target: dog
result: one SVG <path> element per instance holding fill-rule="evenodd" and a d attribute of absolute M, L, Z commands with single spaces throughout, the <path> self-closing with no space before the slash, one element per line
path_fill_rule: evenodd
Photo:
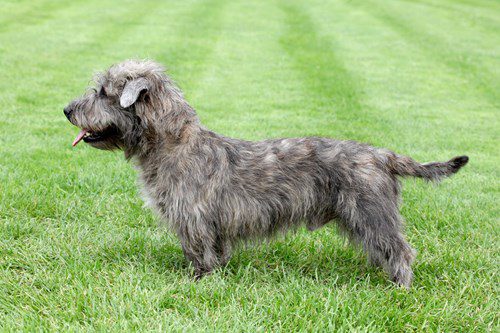
<path fill-rule="evenodd" d="M 233 247 L 241 242 L 268 238 L 305 225 L 311 231 L 333 221 L 352 242 L 365 250 L 371 263 L 382 267 L 396 285 L 409 288 L 413 277 L 411 265 L 416 253 L 407 242 L 402 232 L 403 220 L 399 212 L 400 188 L 398 177 L 412 176 L 432 181 L 438 181 L 455 173 L 468 162 L 468 156 L 458 156 L 446 162 L 419 163 L 410 158 L 387 150 L 352 141 L 342 141 L 317 137 L 273 139 L 256 142 L 230 138 L 215 133 L 202 126 L 195 111 L 184 98 L 182 92 L 166 74 L 162 66 L 152 61 L 128 60 L 110 67 L 106 72 L 96 76 L 94 88 L 64 108 L 64 113 L 70 122 L 81 129 L 73 143 L 73 147 L 82 140 L 93 147 L 106 150 L 123 149 L 126 158 L 134 160 L 140 172 L 140 181 L 146 200 L 163 220 L 168 221 L 178 237 L 185 257 L 191 262 L 197 279 L 228 263 Z"/>

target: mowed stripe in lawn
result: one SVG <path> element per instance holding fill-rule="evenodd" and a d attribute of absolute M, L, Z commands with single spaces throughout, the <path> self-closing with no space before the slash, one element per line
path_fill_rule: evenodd
<path fill-rule="evenodd" d="M 406 86 L 414 88 L 399 100 L 407 105 L 408 115 L 425 121 L 413 122 L 411 118 L 406 120 L 397 128 L 406 128 L 408 122 L 412 122 L 412 127 L 418 134 L 429 133 L 428 135 L 404 135 L 401 142 L 407 139 L 417 140 L 418 145 L 411 146 L 413 142 L 407 143 L 412 148 L 434 146 L 431 152 L 424 151 L 421 158 L 439 159 L 446 154 L 455 154 L 460 150 L 471 155 L 472 164 L 480 160 L 482 163 L 467 171 L 479 176 L 478 172 L 495 173 L 496 158 L 489 152 L 497 146 L 499 119 L 495 115 L 498 108 L 499 60 L 494 55 L 498 53 L 499 37 L 493 34 L 472 34 L 468 26 L 455 25 L 456 34 L 450 34 L 448 27 L 454 24 L 453 20 L 438 16 L 434 13 L 427 13 L 424 8 L 410 8 L 403 6 L 397 9 L 384 11 L 384 17 L 377 15 L 381 9 L 365 7 L 367 3 L 349 2 L 361 17 L 373 17 L 374 27 L 381 26 L 386 30 L 380 30 L 382 35 L 390 34 L 392 40 L 403 40 L 404 48 L 395 44 L 395 53 L 409 66 L 415 68 L 413 75 L 400 77 L 397 82 L 388 85 L 391 89 Z M 498 30 L 500 25 L 489 22 L 483 26 L 490 26 L 492 31 Z M 380 63 L 391 66 L 391 57 L 385 57 Z M 392 109 L 395 118 L 399 118 L 402 114 Z M 397 18 L 386 21 L 387 14 Z M 403 16 L 409 23 L 405 23 Z M 394 20 L 398 22 L 395 27 Z"/>
<path fill-rule="evenodd" d="M 336 32 L 341 55 L 345 60 L 345 65 L 357 79 L 363 108 L 381 121 L 387 121 L 392 127 L 387 132 L 371 131 L 369 141 L 393 148 L 422 160 L 447 158 L 449 154 L 455 154 L 459 151 L 477 151 L 476 140 L 480 140 L 481 146 L 480 153 L 489 151 L 493 142 L 491 138 L 496 121 L 493 113 L 494 105 L 487 99 L 483 98 L 483 92 L 474 89 L 457 73 L 414 43 L 403 36 L 389 24 L 375 17 L 369 11 L 349 3 L 315 4 L 306 7 L 314 14 L 323 34 L 328 37 Z M 469 135 L 475 135 L 474 141 L 470 139 Z M 430 145 L 434 146 L 432 150 L 426 149 Z M 331 13 L 339 13 L 334 18 Z M 484 128 L 490 129 L 485 133 Z"/>
<path fill-rule="evenodd" d="M 26 27 L 39 24 L 52 19 L 60 13 L 64 9 L 78 3 L 78 1 L 66 2 L 59 2 L 47 0 L 35 1 L 37 2 L 27 1 L 23 2 L 19 1 L 6 1 L 2 2 L 2 12 L 0 12 L 0 33 L 17 31 Z"/>
<path fill-rule="evenodd" d="M 282 36 L 281 43 L 284 50 L 289 56 L 294 65 L 294 69 L 298 72 L 304 84 L 303 95 L 309 97 L 302 106 L 306 110 L 320 109 L 313 115 L 324 114 L 329 114 L 332 121 L 325 124 L 331 130 L 336 130 L 329 133 L 320 133 L 331 137 L 356 139 L 362 137 L 364 129 L 368 129 L 368 124 L 379 130 L 385 129 L 386 124 L 379 122 L 377 118 L 371 117 L 369 113 L 365 113 L 360 101 L 360 87 L 357 83 L 355 78 L 344 65 L 344 60 L 336 51 L 338 44 L 335 36 L 331 35 L 327 38 L 319 32 L 314 20 L 306 10 L 306 5 L 301 6 L 290 2 L 282 4 L 281 8 L 285 14 L 285 22 L 287 26 L 287 32 Z"/>
<path fill-rule="evenodd" d="M 481 35 L 481 39 L 477 40 L 477 33 L 470 33 L 476 29 L 469 25 L 447 19 L 441 15 L 437 15 L 434 10 L 404 2 L 405 6 L 388 2 L 381 6 L 373 1 L 356 2 L 352 4 L 360 4 L 369 13 L 389 25 L 413 44 L 418 46 L 429 58 L 443 63 L 453 70 L 458 79 L 462 78 L 468 87 L 473 89 L 472 93 L 481 93 L 496 107 L 500 106 L 500 71 L 497 66 L 490 66 L 496 62 L 491 62 L 493 54 L 498 54 L 500 41 L 499 33 L 500 19 L 496 22 L 486 22 L 481 25 L 490 28 L 488 33 L 484 31 Z M 448 27 L 453 24 L 453 29 L 460 37 L 454 36 L 450 37 Z"/>
<path fill-rule="evenodd" d="M 466 33 L 471 33 L 471 37 L 475 33 L 484 33 L 488 36 L 493 34 L 498 28 L 499 19 L 495 12 L 498 10 L 498 3 L 482 1 L 474 1 L 474 3 L 468 5 L 459 1 L 451 0 L 444 1 L 438 0 L 399 0 L 412 6 L 413 5 L 431 15 L 436 14 L 435 18 L 440 20 L 442 19 L 446 20 L 455 27 L 457 24 L 462 27 L 468 27 L 467 31 L 460 31 Z M 461 20 L 456 21 L 456 15 L 461 15 Z"/>
<path fill-rule="evenodd" d="M 405 6 L 397 6 L 392 3 L 385 3 L 381 6 L 373 2 L 355 2 L 367 15 L 371 15 L 382 24 L 386 25 L 416 48 L 415 52 L 427 58 L 433 70 L 436 81 L 435 91 L 425 95 L 419 100 L 427 100 L 437 104 L 436 100 L 447 107 L 439 109 L 439 115 L 447 115 L 439 125 L 441 141 L 440 145 L 455 149 L 461 147 L 471 152 L 473 160 L 480 158 L 483 162 L 482 171 L 492 172 L 496 164 L 495 159 L 489 152 L 496 147 L 500 138 L 498 130 L 500 119 L 496 115 L 500 106 L 500 60 L 498 56 L 500 49 L 500 20 L 487 20 L 479 25 L 466 21 L 476 16 L 469 14 L 464 15 L 464 20 L 457 20 L 442 14 L 438 15 L 432 7 L 413 5 L 405 2 Z M 471 12 L 476 10 L 490 11 L 488 2 L 478 2 Z M 449 142 L 449 137 L 454 137 L 454 145 L 450 147 Z M 450 9 L 457 5 L 449 3 L 446 8 Z M 454 34 L 449 33 L 452 25 Z"/>
<path fill-rule="evenodd" d="M 28 117 L 33 116 L 40 117 L 47 111 L 53 116 L 51 109 L 55 103 L 63 101 L 62 93 L 67 93 L 69 88 L 76 92 L 71 80 L 80 73 L 85 71 L 87 75 L 95 69 L 88 68 L 91 61 L 102 55 L 103 49 L 107 47 L 112 48 L 115 40 L 132 28 L 135 19 L 144 19 L 145 7 L 141 5 L 134 7 L 123 6 L 113 11 L 102 3 L 98 10 L 92 10 L 94 4 L 90 2 L 90 9 L 80 6 L 66 8 L 56 17 L 52 19 L 7 35 L 0 35 L 5 52 L 1 61 L 6 64 L 5 68 L 8 80 L 3 82 L 2 86 L 8 84 L 16 86 L 17 103 L 24 108 L 17 114 Z M 37 113 L 30 115 L 31 107 L 39 101 L 37 97 L 43 98 L 51 103 L 42 107 Z M 81 17 L 81 12 L 87 12 L 91 19 L 84 21 Z M 117 25 L 122 28 L 116 30 Z M 50 96 L 56 100 L 49 100 Z M 82 91 L 81 87 L 78 92 Z"/>
<path fill-rule="evenodd" d="M 419 3 L 434 8 L 438 8 L 444 11 L 442 14 L 451 18 L 455 15 L 455 19 L 459 15 L 460 19 L 469 21 L 475 23 L 473 27 L 485 31 L 489 24 L 496 22 L 498 25 L 499 19 L 497 14 L 498 8 L 498 2 L 495 0 L 490 1 L 480 0 L 481 1 L 473 0 L 469 1 L 453 0 L 447 0 L 443 1 L 439 0 L 416 0 L 418 1 L 402 0 L 411 3 Z M 483 26 L 485 20 L 489 21 Z M 453 24 L 456 24 L 456 20 L 454 20 Z"/>
<path fill-rule="evenodd" d="M 256 3 L 232 2 L 228 9 L 228 15 L 222 16 L 222 26 L 219 39 L 214 46 L 213 53 L 207 61 L 206 71 L 202 75 L 194 93 L 187 92 L 189 97 L 207 126 L 226 135 L 249 139 L 261 139 L 265 137 L 291 135 L 291 130 L 304 125 L 296 120 L 297 108 L 293 109 L 301 96 L 300 79 L 291 71 L 279 45 L 279 37 L 283 29 L 282 15 L 273 3 Z M 281 126 L 284 119 L 290 119 L 286 127 Z M 309 110 L 303 107 L 299 112 L 303 114 Z M 248 11 L 259 14 L 247 15 Z M 271 79 L 273 84 L 269 84 Z"/>

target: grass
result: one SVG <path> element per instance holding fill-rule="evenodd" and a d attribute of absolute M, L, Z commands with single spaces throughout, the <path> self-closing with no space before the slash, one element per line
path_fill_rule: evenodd
<path fill-rule="evenodd" d="M 488 0 L 350 1 L 174 1 L 119 2 L 100 0 L 62 2 L 1 0 L 0 30 L 0 330 L 97 331 L 391 331 L 497 331 L 499 327 L 499 215 L 500 3 Z M 329 226 L 311 234 L 303 230 L 265 245 L 239 249 L 227 267 L 195 284 L 175 237 L 157 223 L 151 212 L 143 208 L 135 183 L 136 173 L 120 154 L 96 151 L 85 145 L 70 148 L 76 131 L 65 119 L 61 111 L 68 101 L 84 91 L 92 73 L 122 59 L 148 57 L 166 64 L 207 127 L 230 136 L 248 139 L 316 135 L 358 140 L 385 147 L 422 161 L 439 160 L 466 153 L 472 160 L 462 172 L 438 186 L 405 179 L 402 212 L 407 221 L 407 237 L 418 251 L 413 288 L 408 292 L 394 287 L 380 270 L 367 267 L 363 255 L 351 247 Z"/>

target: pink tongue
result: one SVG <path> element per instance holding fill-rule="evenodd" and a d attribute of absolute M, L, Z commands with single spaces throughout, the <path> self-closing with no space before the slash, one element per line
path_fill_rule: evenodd
<path fill-rule="evenodd" d="M 82 129 L 79 133 L 75 139 L 72 144 L 73 147 L 77 145 L 83 138 L 87 132 L 87 130 L 86 129 Z"/>

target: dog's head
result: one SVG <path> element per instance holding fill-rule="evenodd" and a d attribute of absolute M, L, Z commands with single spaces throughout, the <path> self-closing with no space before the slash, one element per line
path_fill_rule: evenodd
<path fill-rule="evenodd" d="M 121 63 L 114 65 L 106 72 L 95 76 L 95 86 L 80 98 L 74 100 L 64 109 L 64 113 L 70 122 L 81 129 L 73 143 L 73 147 L 82 140 L 96 148 L 110 150 L 118 148 L 129 150 L 133 150 L 145 136 L 153 137 L 157 132 L 177 136 L 182 126 L 181 118 L 195 115 L 193 111 L 185 101 L 181 93 L 166 75 L 162 66 L 152 61 L 144 61 L 128 60 Z"/>

